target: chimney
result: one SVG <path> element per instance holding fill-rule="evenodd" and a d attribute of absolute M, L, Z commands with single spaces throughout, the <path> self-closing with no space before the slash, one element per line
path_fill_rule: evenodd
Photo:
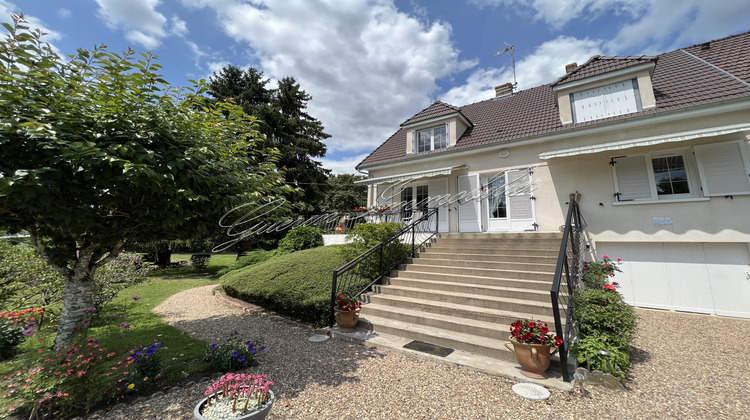
<path fill-rule="evenodd" d="M 577 63 L 575 62 L 568 64 L 565 67 L 566 74 L 570 73 L 576 69 L 577 67 Z"/>
<path fill-rule="evenodd" d="M 510 82 L 505 84 L 495 87 L 496 98 L 501 98 L 512 95 L 513 91 L 513 86 Z"/>

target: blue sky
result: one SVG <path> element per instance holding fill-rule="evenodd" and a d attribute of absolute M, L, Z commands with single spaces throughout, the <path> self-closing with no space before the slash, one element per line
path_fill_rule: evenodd
<path fill-rule="evenodd" d="M 459 106 L 493 97 L 493 87 L 514 80 L 510 55 L 495 56 L 507 43 L 514 46 L 519 90 L 554 81 L 564 73 L 565 63 L 584 62 L 593 55 L 650 55 L 750 30 L 750 1 L 744 0 L 431 0 L 67 0 L 0 0 L 1 19 L 9 21 L 9 13 L 23 12 L 29 21 L 49 33 L 47 39 L 61 54 L 71 54 L 77 49 L 106 43 L 111 51 L 123 51 L 129 46 L 138 51 L 151 51 L 159 56 L 165 78 L 173 85 L 186 86 L 189 79 L 207 78 L 226 64 L 257 68 L 273 81 L 292 75 L 313 98 L 308 107 L 310 114 L 321 120 L 331 137 L 323 164 L 337 173 L 355 173 L 354 166 L 398 129 L 399 124 L 436 100 Z"/>

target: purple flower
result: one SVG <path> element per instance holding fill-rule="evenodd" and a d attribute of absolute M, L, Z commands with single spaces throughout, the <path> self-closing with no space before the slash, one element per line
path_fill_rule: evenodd
<path fill-rule="evenodd" d="M 215 350 L 216 349 L 218 345 L 215 343 L 211 345 L 211 350 Z"/>
<path fill-rule="evenodd" d="M 241 356 L 237 359 L 238 361 L 239 362 L 243 362 L 245 360 L 245 356 Z"/>
<path fill-rule="evenodd" d="M 29 328 L 37 326 L 37 323 L 33 321 L 30 322 L 25 325 L 27 329 L 28 328 Z"/>
<path fill-rule="evenodd" d="M 84 325 L 88 325 L 90 324 L 90 320 L 83 320 L 82 323 Z"/>
<path fill-rule="evenodd" d="M 239 356 L 239 353 L 237 351 L 233 351 L 232 353 L 232 357 L 236 357 L 235 358 Z"/>
<path fill-rule="evenodd" d="M 90 308 L 86 310 L 87 313 L 92 314 L 96 312 L 97 310 L 94 308 Z"/>
<path fill-rule="evenodd" d="M 22 329 L 21 331 L 23 335 L 27 335 L 25 336 L 31 335 L 35 332 L 34 331 L 30 329 Z"/>
<path fill-rule="evenodd" d="M 267 347 L 263 346 L 261 348 L 261 352 L 264 352 L 266 348 Z"/>
<path fill-rule="evenodd" d="M 238 335 L 238 331 L 236 330 L 234 330 L 234 335 Z"/>
<path fill-rule="evenodd" d="M 130 327 L 130 323 L 129 325 L 127 322 L 123 322 L 119 325 L 123 328 L 127 328 L 126 329 Z"/>
<path fill-rule="evenodd" d="M 140 299 L 140 297 L 138 296 L 134 296 L 131 298 L 135 301 L 141 300 Z"/>

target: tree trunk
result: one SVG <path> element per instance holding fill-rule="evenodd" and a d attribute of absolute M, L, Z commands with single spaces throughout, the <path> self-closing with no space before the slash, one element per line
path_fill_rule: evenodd
<path fill-rule="evenodd" d="M 161 250 L 156 252 L 156 261 L 155 261 L 158 266 L 163 268 L 169 266 L 171 262 L 171 259 L 172 251 L 168 250 Z"/>
<path fill-rule="evenodd" d="M 89 318 L 87 310 L 94 307 L 95 290 L 95 285 L 93 277 L 93 271 L 86 265 L 78 264 L 72 271 L 65 285 L 63 293 L 63 305 L 60 317 L 59 324 L 55 340 L 55 348 L 59 349 L 71 343 L 80 335 L 81 338 L 85 338 L 88 330 L 88 325 L 83 322 Z"/>

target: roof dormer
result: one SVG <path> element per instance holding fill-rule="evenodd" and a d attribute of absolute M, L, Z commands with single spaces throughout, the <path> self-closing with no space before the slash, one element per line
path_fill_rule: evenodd
<path fill-rule="evenodd" d="M 454 146 L 465 130 L 473 124 L 461 113 L 460 108 L 438 101 L 401 124 L 402 128 L 406 130 L 406 154 L 421 153 L 446 148 Z"/>
<path fill-rule="evenodd" d="M 586 63 L 580 66 L 568 65 L 566 69 L 567 74 L 552 84 L 556 94 L 561 122 L 567 124 L 591 121 L 633 113 L 655 108 L 656 104 L 651 78 L 657 57 L 606 57 L 594 56 Z"/>

